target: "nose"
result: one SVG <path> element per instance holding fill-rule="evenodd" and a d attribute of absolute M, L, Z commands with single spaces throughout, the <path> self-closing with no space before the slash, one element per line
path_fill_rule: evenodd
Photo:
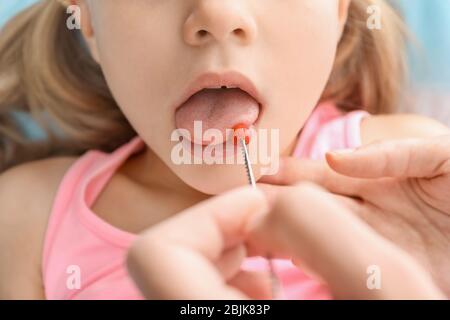
<path fill-rule="evenodd" d="M 251 15 L 242 4 L 242 0 L 197 0 L 194 6 L 184 25 L 184 39 L 186 43 L 192 46 L 200 46 L 215 42 L 223 43 L 229 40 L 242 45 L 248 45 L 256 38 L 257 30 L 256 23 Z"/>

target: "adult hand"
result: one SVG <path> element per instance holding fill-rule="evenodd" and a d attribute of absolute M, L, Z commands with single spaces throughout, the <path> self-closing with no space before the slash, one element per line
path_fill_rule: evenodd
<path fill-rule="evenodd" d="M 252 298 L 259 299 L 270 298 L 270 282 L 265 274 L 257 274 L 240 270 L 241 263 L 246 256 L 245 239 L 248 237 L 253 221 L 267 212 L 267 200 L 262 192 L 246 187 L 215 197 L 186 210 L 146 231 L 135 241 L 128 254 L 128 268 L 131 275 L 146 298 L 151 299 L 243 299 Z"/>
<path fill-rule="evenodd" d="M 270 299 L 270 279 L 266 273 L 255 273 L 241 270 L 240 266 L 247 255 L 264 255 L 269 254 L 273 257 L 291 257 L 326 281 L 336 298 L 425 299 L 443 298 L 442 294 L 437 290 L 428 274 L 407 254 L 376 233 L 332 198 L 330 194 L 314 186 L 298 185 L 283 189 L 272 202 L 271 208 L 261 191 L 244 188 L 216 197 L 189 209 L 143 233 L 133 245 L 128 256 L 129 271 L 146 298 L 154 299 Z M 368 290 L 366 269 L 375 264 L 380 269 L 382 286 L 379 290 Z"/>
<path fill-rule="evenodd" d="M 283 160 L 277 175 L 264 177 L 261 182 L 280 185 L 291 185 L 304 180 L 309 180 L 321 185 L 333 193 L 339 195 L 339 200 L 381 234 L 414 256 L 432 276 L 436 284 L 450 297 L 450 155 L 450 135 L 431 139 L 394 141 L 374 144 L 359 148 L 358 150 L 327 154 L 328 165 L 314 162 L 289 158 Z"/>

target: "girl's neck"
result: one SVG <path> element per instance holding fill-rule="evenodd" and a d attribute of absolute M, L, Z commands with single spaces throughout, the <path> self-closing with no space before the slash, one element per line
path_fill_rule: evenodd
<path fill-rule="evenodd" d="M 183 197 L 183 196 L 204 199 L 208 198 L 208 196 L 192 188 L 183 181 L 149 148 L 145 146 L 142 151 L 135 154 L 129 158 L 119 171 L 124 174 L 137 183 L 148 189 L 153 189 L 164 190 L 178 196 Z"/>

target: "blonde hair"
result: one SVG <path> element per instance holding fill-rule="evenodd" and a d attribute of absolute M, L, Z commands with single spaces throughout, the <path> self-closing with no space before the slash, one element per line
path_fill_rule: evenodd
<path fill-rule="evenodd" d="M 107 85 L 101 69 L 86 50 L 79 31 L 69 30 L 66 26 L 67 13 L 62 1 L 42 0 L 12 19 L 0 32 L 0 171 L 20 163 L 57 155 L 79 155 L 90 149 L 95 149 L 110 152 L 137 135 L 116 103 Z M 382 0 L 352 0 L 349 10 L 349 17 L 339 46 L 334 68 L 321 100 L 334 100 L 344 111 L 362 107 L 373 113 L 384 113 L 393 111 L 397 105 L 404 72 L 402 27 L 401 18 Z M 16 111 L 24 112 L 30 115 L 47 135 L 42 141 L 31 141 L 22 130 L 14 115 Z M 369 5 L 378 5 L 382 10 L 382 30 L 369 30 L 366 25 L 367 9 Z"/>

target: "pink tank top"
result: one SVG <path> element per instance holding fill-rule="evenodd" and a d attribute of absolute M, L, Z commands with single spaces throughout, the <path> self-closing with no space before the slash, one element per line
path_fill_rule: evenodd
<path fill-rule="evenodd" d="M 126 253 L 136 236 L 112 226 L 93 213 L 90 208 L 109 180 L 121 165 L 134 153 L 146 146 L 140 138 L 136 137 L 110 154 L 95 150 L 89 151 L 77 160 L 66 173 L 59 187 L 52 209 L 44 242 L 43 261 L 42 268 L 46 299 L 142 299 L 142 296 L 128 275 L 125 263 Z M 314 111 L 303 129 L 293 156 L 317 159 L 321 159 L 327 151 L 335 149 L 354 148 L 360 146 L 360 121 L 367 113 L 360 111 L 344 114 L 331 103 L 322 103 Z M 326 286 L 308 277 L 288 260 L 274 260 L 275 271 L 281 282 L 283 299 L 327 299 L 331 298 Z M 261 257 L 254 257 L 245 259 L 242 269 L 260 271 L 268 270 L 267 260 Z"/>

